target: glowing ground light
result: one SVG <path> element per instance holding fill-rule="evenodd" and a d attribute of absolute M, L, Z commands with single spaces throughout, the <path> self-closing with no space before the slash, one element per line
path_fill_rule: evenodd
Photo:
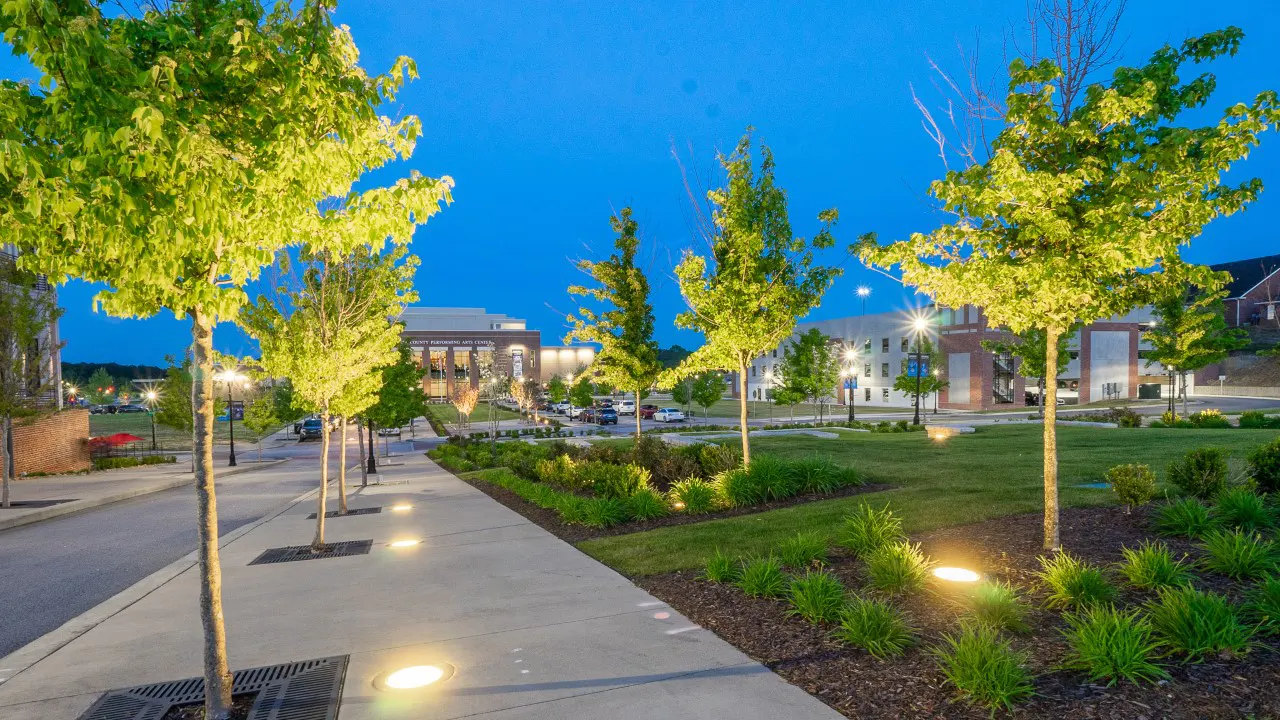
<path fill-rule="evenodd" d="M 409 690 L 422 688 L 451 678 L 454 673 L 453 667 L 445 663 L 437 665 L 420 665 L 410 666 L 384 673 L 375 678 L 373 683 L 376 688 L 382 690 Z"/>
<path fill-rule="evenodd" d="M 685 509 L 685 503 L 681 502 L 682 501 L 678 501 L 673 504 L 673 508 L 678 511 Z"/>
<path fill-rule="evenodd" d="M 980 578 L 979 574 L 973 571 L 961 568 L 953 567 L 938 567 L 933 572 L 934 576 L 943 580 L 955 582 L 977 582 Z"/>
<path fill-rule="evenodd" d="M 399 504 L 392 506 L 391 511 L 401 512 L 410 510 L 413 506 L 409 504 Z"/>
<path fill-rule="evenodd" d="M 403 540 L 398 540 L 390 543 L 390 547 L 397 548 L 411 547 L 417 545 L 422 541 L 415 539 L 405 539 Z"/>

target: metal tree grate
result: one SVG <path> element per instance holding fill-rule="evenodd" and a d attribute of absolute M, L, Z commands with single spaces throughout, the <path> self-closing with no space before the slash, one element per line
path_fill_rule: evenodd
<path fill-rule="evenodd" d="M 372 545 L 372 539 L 352 541 L 345 541 L 327 544 L 322 552 L 313 552 L 310 545 L 294 546 L 267 549 L 248 565 L 271 564 L 288 562 L 360 555 L 368 554 Z"/>
<path fill-rule="evenodd" d="M 0 509 L 19 509 L 42 508 L 75 501 L 75 498 L 67 499 L 32 500 L 24 501 L 11 501 L 9 508 L 0 507 Z"/>
<path fill-rule="evenodd" d="M 233 695 L 256 693 L 256 699 L 248 715 L 248 720 L 336 720 L 349 656 L 344 655 L 237 671 L 233 675 Z M 175 706 L 202 703 L 205 698 L 203 678 L 189 678 L 182 680 L 108 691 L 81 716 L 78 720 L 160 720 Z"/>
<path fill-rule="evenodd" d="M 380 514 L 382 508 L 380 507 L 371 507 L 350 509 L 344 514 L 334 511 L 327 511 L 325 514 L 326 519 L 344 517 L 356 515 Z M 306 516 L 308 520 L 312 520 L 316 519 L 316 513 L 312 513 Z"/>

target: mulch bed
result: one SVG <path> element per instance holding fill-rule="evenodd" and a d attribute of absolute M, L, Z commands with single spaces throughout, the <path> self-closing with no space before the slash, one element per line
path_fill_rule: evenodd
<path fill-rule="evenodd" d="M 871 484 L 847 487 L 827 495 L 803 495 L 776 501 L 700 515 L 674 514 L 648 521 L 633 521 L 606 528 L 596 528 L 562 523 L 558 512 L 530 503 L 511 490 L 482 480 L 463 477 L 453 473 L 456 477 L 478 489 L 505 506 L 513 510 L 566 542 L 574 543 L 597 538 L 640 532 L 662 527 L 681 525 L 763 512 L 775 509 L 817 501 L 882 491 L 893 487 L 886 484 Z"/>
<path fill-rule="evenodd" d="M 700 571 L 682 571 L 634 579 L 641 587 L 850 718 L 981 718 L 991 715 L 986 709 L 968 706 L 945 683 L 929 650 L 944 632 L 954 630 L 962 608 L 958 595 L 941 588 L 905 597 L 901 603 L 918 630 L 918 643 L 901 657 L 879 660 L 830 638 L 831 626 L 818 626 L 786 615 L 786 601 L 746 597 L 738 588 L 698 579 Z M 1058 613 L 1042 609 L 1043 594 L 1034 589 L 1026 595 L 1034 608 L 1027 618 L 1032 632 L 1014 640 L 1015 649 L 1029 652 L 1037 696 L 1019 705 L 1012 716 L 1071 720 L 1088 717 L 1122 720 L 1280 717 L 1280 649 L 1272 638 L 1243 659 L 1218 659 L 1192 665 L 1170 662 L 1171 682 L 1141 686 L 1125 683 L 1110 688 L 1090 683 L 1082 673 L 1058 670 L 1068 647 L 1059 630 L 1065 626 Z M 939 530 L 915 538 L 939 564 L 979 568 L 988 576 L 1009 581 L 1023 588 L 1034 588 L 1042 535 L 1040 513 Z M 1096 563 L 1113 563 L 1121 559 L 1120 548 L 1150 537 L 1143 514 L 1125 515 L 1122 508 L 1064 509 L 1061 529 L 1063 545 L 1073 554 Z M 864 587 L 860 563 L 846 555 L 833 555 L 829 567 L 850 588 Z M 1230 580 L 1199 572 L 1200 586 L 1236 593 Z M 1173 551 L 1197 555 L 1189 542 L 1165 539 Z M 1122 589 L 1122 602 L 1142 602 L 1148 594 Z"/>

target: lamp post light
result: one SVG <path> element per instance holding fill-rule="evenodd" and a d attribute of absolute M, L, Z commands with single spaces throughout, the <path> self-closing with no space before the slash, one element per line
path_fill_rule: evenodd
<path fill-rule="evenodd" d="M 920 402 L 922 367 L 922 337 L 928 326 L 928 321 L 923 317 L 917 317 L 913 322 L 916 343 L 915 348 L 915 377 L 914 412 L 913 425 L 921 425 L 920 408 Z"/>
<path fill-rule="evenodd" d="M 865 316 L 866 312 L 866 299 L 871 293 L 870 287 L 865 286 L 859 286 L 856 291 L 857 295 L 862 300 L 862 315 Z"/>
<path fill-rule="evenodd" d="M 769 423 L 772 424 L 773 417 L 772 412 L 773 403 L 769 396 L 769 392 L 773 386 L 773 374 L 772 369 L 767 369 L 764 376 L 765 382 L 765 398 L 769 408 Z"/>
<path fill-rule="evenodd" d="M 857 382 L 856 362 L 858 357 L 857 351 L 853 348 L 847 348 L 844 355 L 846 363 L 846 368 L 843 374 L 845 378 L 844 382 L 848 403 L 848 421 L 851 425 L 856 420 L 856 409 L 855 411 Z"/>
<path fill-rule="evenodd" d="M 229 426 L 230 453 L 228 467 L 237 467 L 234 442 L 233 386 L 238 382 L 244 382 L 247 378 L 233 370 L 226 370 L 215 377 L 227 385 L 228 397 L 227 410 Z M 323 428 L 326 433 L 329 428 Z"/>
<path fill-rule="evenodd" d="M 154 414 L 154 408 L 158 395 L 154 390 L 148 390 L 144 395 L 148 409 L 148 413 L 151 423 L 152 446 L 151 448 L 153 452 L 157 450 L 156 433 Z"/>

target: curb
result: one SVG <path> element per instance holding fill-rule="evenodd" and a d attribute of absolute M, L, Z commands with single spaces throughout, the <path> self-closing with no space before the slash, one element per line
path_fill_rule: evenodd
<path fill-rule="evenodd" d="M 176 488 L 194 483 L 194 477 L 183 476 L 160 484 L 135 488 L 110 495 L 51 506 L 14 518 L 0 520 L 0 531 L 14 528 L 57 517 L 87 510 L 149 494 Z M 269 468 L 287 462 L 288 458 L 258 463 L 253 467 L 238 467 L 217 472 L 215 477 L 225 477 Z"/>
<path fill-rule="evenodd" d="M 199 549 L 192 551 L 55 629 L 0 659 L 0 665 L 8 675 L 0 676 L 0 685 L 27 670 L 81 636 L 197 565 Z M 317 493 L 319 489 L 312 489 L 294 498 L 278 510 L 219 537 L 219 550 L 288 511 Z"/>

